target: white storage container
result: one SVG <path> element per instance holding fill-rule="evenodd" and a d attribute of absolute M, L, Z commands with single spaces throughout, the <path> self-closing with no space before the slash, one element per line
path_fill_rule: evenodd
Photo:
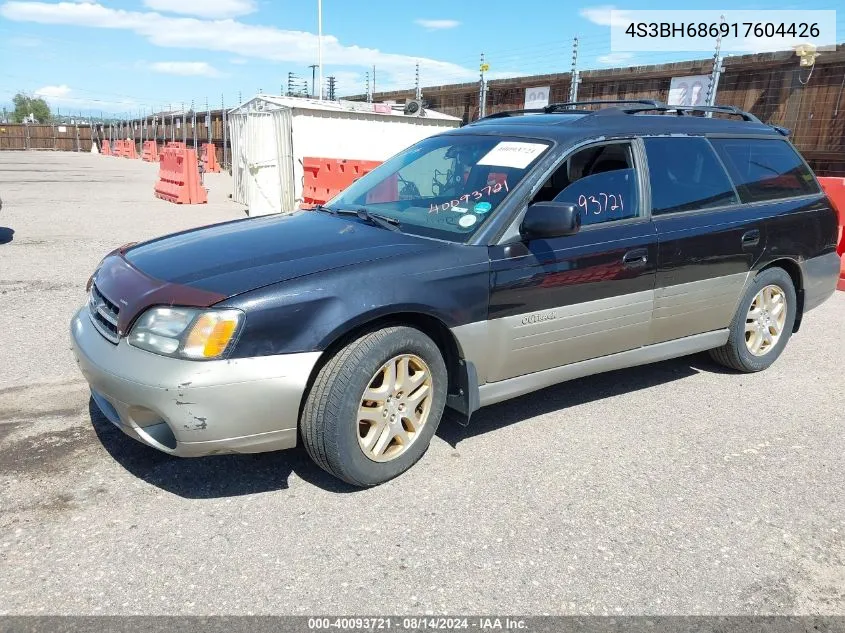
<path fill-rule="evenodd" d="M 232 153 L 233 199 L 247 206 L 249 216 L 294 211 L 302 201 L 304 173 L 303 162 L 304 157 L 377 161 L 383 161 L 420 140 L 460 125 L 460 119 L 430 110 L 423 110 L 421 115 L 404 115 L 400 106 L 396 108 L 389 105 L 346 101 L 323 101 L 301 98 L 258 95 L 228 112 Z"/>

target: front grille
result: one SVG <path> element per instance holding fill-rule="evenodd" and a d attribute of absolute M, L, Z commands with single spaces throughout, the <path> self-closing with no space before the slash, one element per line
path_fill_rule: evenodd
<path fill-rule="evenodd" d="M 99 290 L 95 284 L 92 284 L 89 299 L 89 315 L 96 328 L 104 338 L 115 344 L 119 342 L 118 323 L 119 307 L 104 296 Z"/>

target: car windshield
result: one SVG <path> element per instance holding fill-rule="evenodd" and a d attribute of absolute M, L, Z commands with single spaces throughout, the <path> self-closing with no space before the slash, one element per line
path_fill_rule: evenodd
<path fill-rule="evenodd" d="M 549 143 L 527 139 L 504 139 L 499 137 L 445 134 L 426 139 L 390 159 L 357 181 L 324 206 L 332 210 L 357 210 L 362 208 L 371 214 L 397 220 L 402 232 L 459 242 L 466 242 L 494 212 L 509 193 L 524 177 L 539 158 L 549 147 Z"/>

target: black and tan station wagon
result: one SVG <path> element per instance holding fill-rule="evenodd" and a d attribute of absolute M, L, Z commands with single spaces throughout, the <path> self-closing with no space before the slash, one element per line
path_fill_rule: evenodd
<path fill-rule="evenodd" d="M 833 294 L 839 274 L 836 214 L 810 169 L 782 131 L 734 108 L 681 108 L 647 102 L 554 104 L 541 110 L 500 113 L 422 141 L 390 159 L 320 208 L 281 216 L 252 218 L 196 229 L 125 247 L 106 256 L 91 278 L 89 302 L 72 320 L 73 349 L 99 409 L 129 436 L 178 457 L 277 450 L 302 444 L 320 466 L 353 485 L 372 486 L 399 475 L 422 457 L 448 406 L 464 424 L 479 408 L 578 377 L 709 350 L 715 361 L 741 372 L 762 371 L 775 361 L 809 312 Z"/>

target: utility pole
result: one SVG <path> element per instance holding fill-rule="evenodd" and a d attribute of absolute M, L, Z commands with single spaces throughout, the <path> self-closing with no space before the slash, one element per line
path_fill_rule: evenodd
<path fill-rule="evenodd" d="M 327 79 L 327 98 L 332 101 L 336 100 L 335 99 L 336 85 L 336 76 L 329 76 Z"/>
<path fill-rule="evenodd" d="M 180 119 L 183 133 L 183 144 L 187 145 L 187 119 L 185 110 L 184 106 L 184 102 L 182 102 L 181 105 Z"/>
<path fill-rule="evenodd" d="M 489 69 L 489 65 L 485 62 L 484 53 L 481 53 L 480 74 L 479 103 L 479 118 L 486 116 L 486 108 L 487 86 L 485 76 L 485 72 Z"/>
<path fill-rule="evenodd" d="M 415 99 L 419 101 L 422 97 L 420 81 L 419 62 L 417 62 L 415 69 Z"/>
<path fill-rule="evenodd" d="M 372 94 L 370 90 L 370 78 L 369 76 L 370 74 L 368 70 L 366 73 L 366 101 L 369 103 L 373 102 L 372 101 Z"/>
<path fill-rule="evenodd" d="M 320 91 L 319 100 L 322 100 L 322 87 L 323 79 L 322 56 L 322 0 L 318 0 L 318 54 L 319 76 L 319 81 Z"/>
<path fill-rule="evenodd" d="M 572 59 L 572 63 L 570 77 L 570 88 L 569 101 L 573 102 L 577 101 L 578 95 L 578 86 L 580 82 L 579 72 L 577 68 L 578 46 L 580 44 L 577 36 L 573 38 Z"/>
<path fill-rule="evenodd" d="M 372 74 L 372 92 L 373 100 L 375 100 L 376 86 L 376 67 L 377 66 L 373 65 Z"/>
<path fill-rule="evenodd" d="M 312 71 L 311 94 L 309 95 L 313 97 L 316 93 L 315 92 L 315 80 L 316 70 L 319 66 L 317 64 L 313 64 L 309 66 L 308 66 Z"/>
<path fill-rule="evenodd" d="M 195 104 L 192 98 L 190 111 L 191 117 L 191 121 L 192 131 L 194 150 L 198 148 L 197 140 L 196 117 Z"/>
<path fill-rule="evenodd" d="M 292 72 L 288 72 L 287 89 L 287 96 L 292 96 L 296 93 L 295 86 L 296 80 L 300 78 Z"/>
<path fill-rule="evenodd" d="M 716 40 L 716 44 L 712 69 L 706 99 L 706 105 L 711 106 L 715 105 L 716 93 L 721 73 L 724 69 L 722 65 L 721 46 L 722 38 L 720 34 Z M 723 14 L 720 18 L 721 23 L 725 21 L 725 17 Z M 705 116 L 712 117 L 712 113 L 708 112 Z"/>

